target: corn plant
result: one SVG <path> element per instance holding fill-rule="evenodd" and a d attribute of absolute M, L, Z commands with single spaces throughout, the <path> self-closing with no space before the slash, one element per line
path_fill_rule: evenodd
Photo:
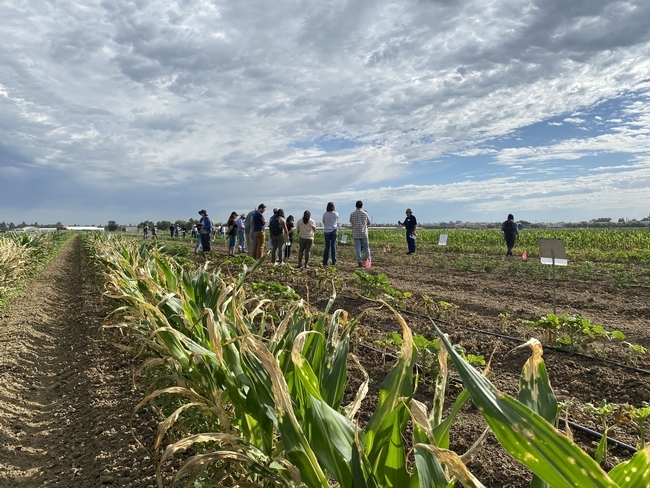
<path fill-rule="evenodd" d="M 459 356 L 439 328 L 433 323 L 444 348 L 449 354 L 469 394 L 501 445 L 517 460 L 530 469 L 536 477 L 531 486 L 561 488 L 602 488 L 642 488 L 650 484 L 650 446 L 638 452 L 629 461 L 621 463 L 606 473 L 597 462 L 565 436 L 556 430 L 549 420 L 557 415 L 557 404 L 549 383 L 544 363 L 541 357 L 541 345 L 534 345 L 533 356 L 524 368 L 520 385 L 520 402 L 500 391 Z"/>

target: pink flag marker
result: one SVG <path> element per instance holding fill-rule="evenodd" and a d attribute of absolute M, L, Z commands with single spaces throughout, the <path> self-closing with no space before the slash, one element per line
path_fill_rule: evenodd
<path fill-rule="evenodd" d="M 383 253 L 386 253 L 387 252 L 386 247 L 383 247 Z"/>
<path fill-rule="evenodd" d="M 371 261 L 368 259 L 367 258 L 365 262 L 365 266 L 368 270 L 371 266 Z"/>
<path fill-rule="evenodd" d="M 524 249 L 524 252 L 522 254 L 522 259 L 525 260 L 527 259 L 527 253 Z"/>

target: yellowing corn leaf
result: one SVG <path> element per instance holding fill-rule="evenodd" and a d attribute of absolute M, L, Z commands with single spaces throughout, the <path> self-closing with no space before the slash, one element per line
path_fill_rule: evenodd
<path fill-rule="evenodd" d="M 600 467 L 591 457 L 559 432 L 541 416 L 513 398 L 500 392 L 485 378 L 454 351 L 452 346 L 442 332 L 433 324 L 437 331 L 443 346 L 447 349 L 466 388 L 473 398 L 474 402 L 499 441 L 508 452 L 540 478 L 554 488 L 614 488 L 619 487 Z"/>

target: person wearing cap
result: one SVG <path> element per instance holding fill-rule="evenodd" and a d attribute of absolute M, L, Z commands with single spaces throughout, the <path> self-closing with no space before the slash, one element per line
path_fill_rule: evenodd
<path fill-rule="evenodd" d="M 415 240 L 417 228 L 417 221 L 410 208 L 407 208 L 405 212 L 407 216 L 404 222 L 398 221 L 398 225 L 405 227 L 406 231 L 406 238 L 408 249 L 407 254 L 412 254 L 416 252 L 416 245 Z"/>
<path fill-rule="evenodd" d="M 266 208 L 265 204 L 260 204 L 252 219 L 253 229 L 255 240 L 253 255 L 254 259 L 260 259 L 263 253 L 265 241 L 265 234 L 264 230 L 267 222 L 263 215 Z"/>
<path fill-rule="evenodd" d="M 206 210 L 203 209 L 198 212 L 201 217 L 199 223 L 201 224 L 200 233 L 201 244 L 203 252 L 209 252 L 211 249 L 210 244 L 210 240 L 213 229 L 211 220 L 209 218 Z"/>
<path fill-rule="evenodd" d="M 352 231 L 352 235 L 354 242 L 356 254 L 356 258 L 359 268 L 364 266 L 361 256 L 362 248 L 367 261 L 371 261 L 371 257 L 369 248 L 368 231 L 368 227 L 370 224 L 370 218 L 367 212 L 362 209 L 363 205 L 362 201 L 356 201 L 356 210 L 350 214 L 350 220 Z"/>

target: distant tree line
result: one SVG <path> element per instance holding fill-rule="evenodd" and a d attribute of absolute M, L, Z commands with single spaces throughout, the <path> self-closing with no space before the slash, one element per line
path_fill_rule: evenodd
<path fill-rule="evenodd" d="M 12 222 L 8 223 L 4 222 L 0 222 L 0 232 L 6 232 L 21 228 L 28 227 L 49 228 L 53 228 L 55 227 L 60 230 L 64 230 L 65 226 L 60 222 L 55 223 L 57 224 L 40 224 L 36 222 L 29 224 L 24 221 L 17 225 Z"/>

